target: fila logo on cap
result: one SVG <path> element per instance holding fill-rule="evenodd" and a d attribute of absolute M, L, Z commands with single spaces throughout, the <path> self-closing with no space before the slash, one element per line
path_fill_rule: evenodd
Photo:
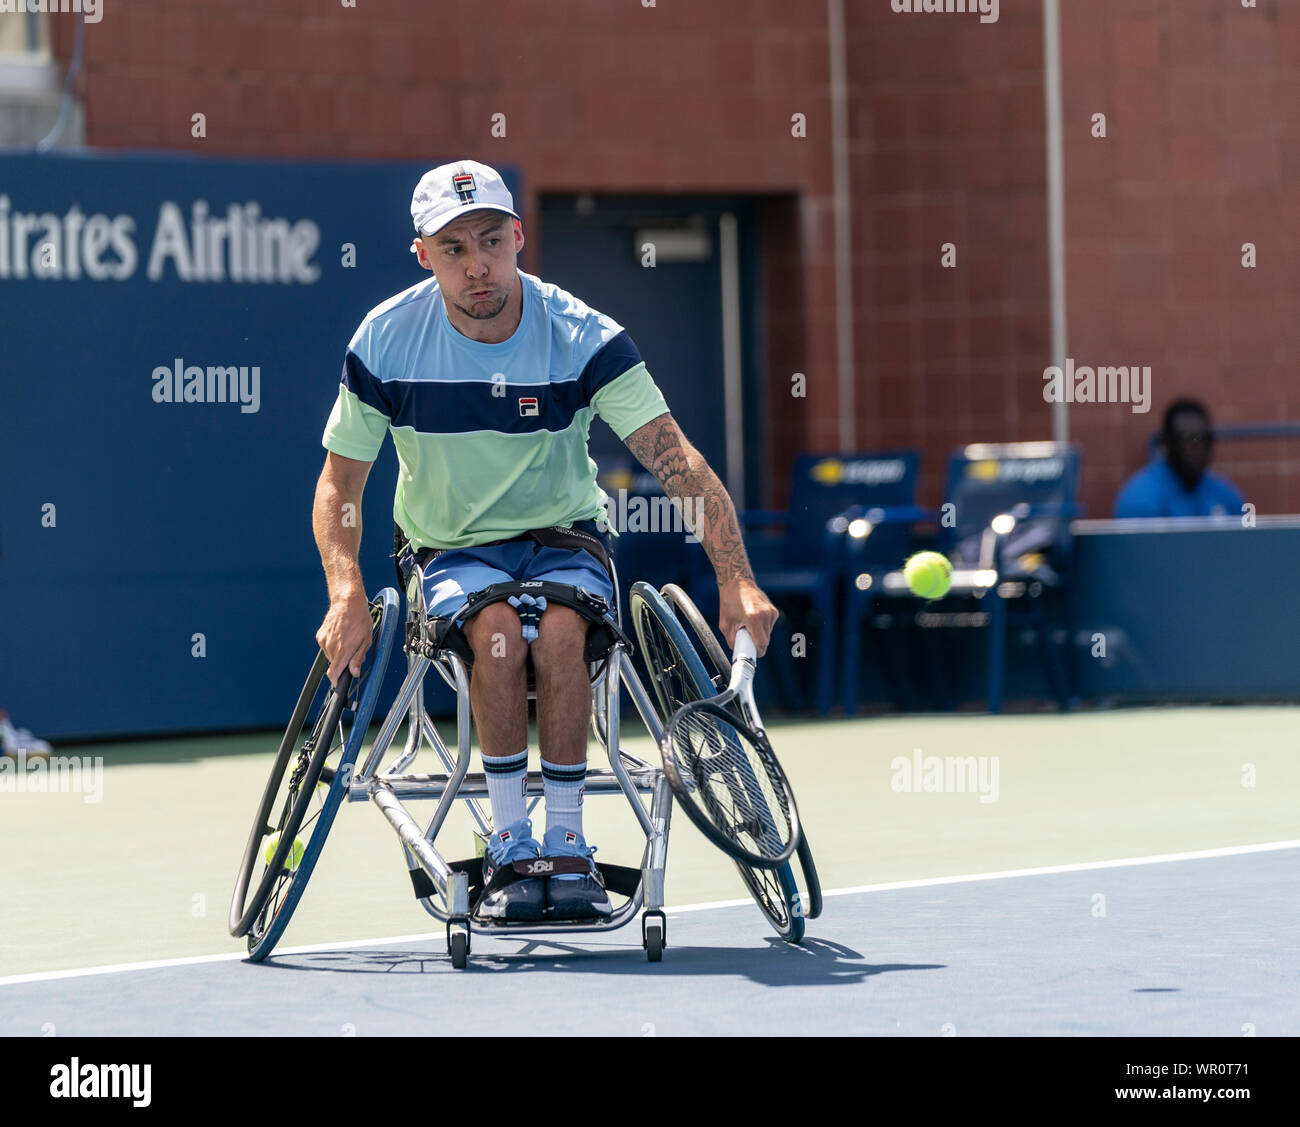
<path fill-rule="evenodd" d="M 519 412 L 521 417 L 539 416 L 539 401 L 537 397 L 521 397 L 519 400 Z"/>
<path fill-rule="evenodd" d="M 453 174 L 452 185 L 462 203 L 476 203 L 475 195 L 476 189 L 474 178 L 471 173 Z"/>
<path fill-rule="evenodd" d="M 499 211 L 519 221 L 512 196 L 499 173 L 489 166 L 472 160 L 459 160 L 430 170 L 422 176 L 413 193 L 410 212 L 417 232 L 423 236 L 433 236 L 445 226 L 464 215 L 481 211 Z"/>

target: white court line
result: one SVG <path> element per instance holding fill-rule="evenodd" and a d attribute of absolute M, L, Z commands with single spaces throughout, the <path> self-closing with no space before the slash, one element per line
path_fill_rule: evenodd
<path fill-rule="evenodd" d="M 47 981 L 103 974 L 120 973 L 192 965 L 244 960 L 248 957 L 246 951 L 119 964 L 0 977 L 0 986 L 42 981 Z M 362 940 L 345 943 L 332 942 L 298 947 L 275 948 L 275 956 L 323 952 L 390 943 L 423 941 L 439 937 L 444 933 L 440 932 Z"/>
<path fill-rule="evenodd" d="M 825 891 L 825 897 L 973 882 L 1213 858 L 1300 848 L 1300 839 L 1196 851 L 975 874 L 966 874 L 850 887 Z M 0 978 L 0 986 L 115 973 L 244 960 L 248 954 L 238 952 L 23 974 Z M 440 937 L 444 932 L 438 932 L 281 948 L 274 953 L 278 956 L 336 951 L 394 943 L 420 942 Z M 754 905 L 751 899 L 737 899 L 664 908 L 668 916 L 714 909 Z M 521 940 L 536 940 L 536 936 L 521 937 Z"/>
<path fill-rule="evenodd" d="M 1300 839 L 1168 854 L 1002 871 L 980 874 L 967 874 L 857 886 L 824 891 L 823 896 L 827 897 L 952 884 L 1074 872 L 1211 858 L 1300 848 Z M 690 905 L 674 908 L 665 908 L 665 913 L 672 914 L 754 904 L 750 898 Z"/>

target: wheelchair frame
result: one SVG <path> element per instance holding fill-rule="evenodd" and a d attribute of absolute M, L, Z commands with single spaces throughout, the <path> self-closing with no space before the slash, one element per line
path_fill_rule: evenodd
<path fill-rule="evenodd" d="M 637 892 L 606 920 L 544 923 L 489 921 L 471 917 L 468 874 L 452 868 L 433 845 L 456 799 L 464 800 L 481 836 L 492 833 L 491 817 L 479 803 L 488 793 L 485 774 L 468 770 L 473 746 L 468 669 L 458 653 L 433 642 L 424 599 L 421 568 L 417 565 L 408 584 L 407 635 L 408 674 L 360 770 L 353 773 L 347 792 L 348 801 L 374 801 L 398 834 L 410 870 L 427 876 L 437 894 L 418 897 L 423 908 L 447 927 L 448 948 L 459 967 L 470 951 L 471 926 L 520 936 L 605 931 L 622 927 L 643 908 L 643 944 L 654 960 L 665 945 L 664 882 L 672 798 L 663 770 L 621 749 L 619 684 L 626 687 L 656 744 L 663 739 L 663 726 L 620 641 L 616 640 L 591 677 L 592 727 L 609 760 L 609 768 L 588 768 L 586 794 L 623 794 L 630 802 L 646 840 Z M 457 737 L 454 757 L 423 707 L 423 680 L 431 665 L 457 694 Z M 410 775 L 407 771 L 426 742 L 442 762 L 443 772 Z M 432 818 L 423 831 L 402 800 L 433 799 L 439 801 Z M 379 769 L 405 718 L 408 731 L 403 752 L 384 770 Z M 531 810 L 544 795 L 541 773 L 529 770 L 525 787 Z M 617 620 L 621 623 L 617 574 L 611 561 Z M 650 798 L 648 811 L 642 797 Z"/>
<path fill-rule="evenodd" d="M 642 943 L 650 962 L 660 961 L 666 942 L 664 883 L 673 795 L 664 770 L 621 748 L 620 688 L 626 688 L 656 746 L 664 742 L 664 722 L 632 665 L 625 639 L 617 569 L 608 562 L 614 593 L 612 642 L 602 654 L 597 647 L 587 650 L 594 735 L 605 751 L 609 767 L 587 767 L 586 794 L 622 794 L 629 802 L 646 839 L 639 869 L 599 864 L 612 891 L 628 899 L 606 919 L 546 922 L 497 920 L 473 916 L 470 872 L 480 860 L 447 862 L 434 845 L 456 800 L 465 801 L 481 840 L 492 833 L 492 819 L 481 803 L 489 794 L 485 774 L 469 772 L 472 744 L 470 669 L 445 631 L 445 620 L 428 617 L 423 588 L 424 567 L 415 564 L 407 581 L 406 643 L 407 673 L 371 747 L 357 768 L 398 624 L 400 600 L 395 588 L 384 588 L 370 603 L 375 626 L 372 667 L 355 685 L 345 673 L 336 689 L 323 680 L 327 658 L 319 652 L 281 745 L 246 848 L 231 907 L 230 934 L 248 937 L 250 957 L 256 962 L 268 957 L 294 913 L 342 800 L 375 802 L 398 836 L 418 900 L 428 913 L 445 925 L 450 959 L 457 969 L 467 966 L 473 930 L 529 937 L 615 930 L 641 913 Z M 806 839 L 798 845 L 812 910 L 806 912 L 789 864 L 760 874 L 735 863 L 761 911 L 788 942 L 801 940 L 804 920 L 820 914 L 822 894 Z M 675 610 L 647 585 L 639 584 L 650 617 L 658 620 L 677 656 L 671 666 L 701 693 L 712 680 L 677 614 L 684 612 L 716 671 L 729 665 L 716 639 L 688 598 Z M 432 665 L 457 696 L 455 753 L 441 738 L 424 706 L 424 679 Z M 504 594 L 500 585 L 484 593 L 475 593 L 454 618 L 457 623 Z M 525 790 L 530 814 L 545 794 L 540 772 L 528 771 Z M 427 744 L 441 763 L 442 771 L 415 774 L 409 769 Z M 424 829 L 405 805 L 415 799 L 436 799 L 434 814 Z M 305 824 L 303 818 L 323 779 L 330 783 L 322 808 Z M 290 859 L 299 827 L 320 818 L 306 845 Z M 383 763 L 404 723 L 407 730 L 402 750 L 388 766 Z M 260 855 L 267 863 L 250 898 L 250 880 Z M 305 741 L 311 701 L 326 692 Z M 580 596 L 588 622 L 597 622 L 598 607 Z M 276 827 L 272 808 L 280 805 L 278 845 L 266 840 Z M 336 745 L 343 750 L 337 769 L 324 764 Z M 354 723 L 345 732 L 341 720 L 350 708 Z M 656 681 L 654 688 L 663 706 L 664 685 Z M 289 777 L 287 796 L 281 801 L 280 786 Z"/>

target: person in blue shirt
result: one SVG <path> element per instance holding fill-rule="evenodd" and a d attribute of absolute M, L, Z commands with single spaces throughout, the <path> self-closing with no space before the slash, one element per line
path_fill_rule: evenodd
<path fill-rule="evenodd" d="M 1241 516 L 1243 497 L 1232 483 L 1208 469 L 1214 439 L 1210 415 L 1203 404 L 1194 399 L 1178 399 L 1165 411 L 1161 442 L 1163 455 L 1135 474 L 1124 484 L 1116 500 L 1114 516 L 1118 519 L 1150 517 L 1172 517 Z"/>

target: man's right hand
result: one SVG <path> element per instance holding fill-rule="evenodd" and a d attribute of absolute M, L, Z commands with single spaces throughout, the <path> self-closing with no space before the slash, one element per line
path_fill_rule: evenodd
<path fill-rule="evenodd" d="M 350 668 L 354 677 L 359 676 L 362 662 L 369 648 L 373 630 L 358 560 L 361 540 L 360 514 L 363 491 L 372 463 L 350 459 L 329 451 L 318 482 L 313 507 L 313 528 L 331 598 L 329 610 L 315 638 L 332 663 L 327 670 L 330 682 L 336 686 L 344 669 Z"/>
<path fill-rule="evenodd" d="M 332 685 L 337 685 L 338 679 L 345 668 L 350 669 L 354 679 L 360 675 L 362 664 L 371 644 L 373 628 L 368 601 L 364 594 L 358 593 L 351 596 L 332 600 L 329 610 L 316 635 L 317 643 L 330 659 L 327 675 Z"/>

